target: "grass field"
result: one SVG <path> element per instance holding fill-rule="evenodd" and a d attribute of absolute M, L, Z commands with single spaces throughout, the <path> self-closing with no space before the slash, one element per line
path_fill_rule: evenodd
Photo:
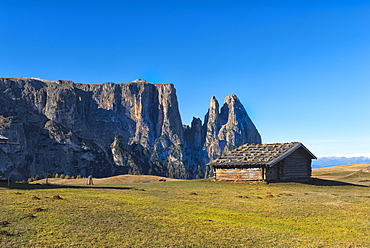
<path fill-rule="evenodd" d="M 323 179 L 329 180 L 333 180 L 350 183 L 368 186 L 370 185 L 370 163 L 359 163 L 357 164 L 345 165 L 329 167 L 317 169 L 314 169 L 312 172 L 313 177 L 317 177 Z"/>
<path fill-rule="evenodd" d="M 118 175 L 120 176 L 116 176 L 105 178 L 93 178 L 93 184 L 96 185 L 103 185 L 112 184 L 116 185 L 123 184 L 133 184 L 145 182 L 157 182 L 161 179 L 165 179 L 167 181 L 183 181 L 180 179 L 166 178 L 157 176 L 149 175 L 139 175 L 141 176 L 133 175 Z M 52 184 L 63 185 L 82 185 L 86 184 L 87 180 L 86 178 L 76 179 L 70 179 L 52 178 L 48 178 L 48 183 Z M 46 179 L 42 179 L 33 182 L 30 184 L 44 184 L 46 183 Z"/>
<path fill-rule="evenodd" d="M 331 186 L 318 186 L 314 184 L 292 183 L 265 184 L 261 183 L 250 184 L 242 183 L 214 182 L 209 180 L 179 181 L 121 184 L 75 185 L 54 186 L 13 184 L 10 188 L 4 184 L 0 186 L 0 247 L 370 247 L 370 194 L 369 187 L 351 185 Z"/>

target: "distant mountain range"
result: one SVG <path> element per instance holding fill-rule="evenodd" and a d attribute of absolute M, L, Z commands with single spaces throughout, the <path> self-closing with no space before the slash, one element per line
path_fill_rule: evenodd
<path fill-rule="evenodd" d="M 370 163 L 370 157 L 366 157 L 362 156 L 358 157 L 343 157 L 332 156 L 328 157 L 321 157 L 316 160 L 313 160 L 312 163 L 312 168 L 319 168 L 332 166 L 343 165 L 361 163 Z"/>

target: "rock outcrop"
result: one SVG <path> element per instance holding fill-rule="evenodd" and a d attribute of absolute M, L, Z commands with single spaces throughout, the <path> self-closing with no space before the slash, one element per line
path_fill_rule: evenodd
<path fill-rule="evenodd" d="M 210 159 L 214 159 L 220 156 L 222 152 L 230 151 L 239 146 L 246 143 L 252 143 L 261 144 L 261 138 L 257 130 L 247 114 L 246 111 L 236 95 L 232 94 L 225 98 L 225 102 L 219 114 L 219 105 L 214 95 L 211 100 L 209 110 L 205 118 L 205 147 Z"/>
<path fill-rule="evenodd" d="M 127 83 L 110 83 L 90 85 L 59 80 L 55 81 L 23 78 L 18 79 L 4 78 L 0 81 L 0 134 L 21 145 L 0 145 L 0 172 L 10 172 L 14 179 L 18 180 L 37 175 L 55 174 L 76 175 L 102 177 L 121 174 L 149 174 L 179 178 L 188 178 L 203 177 L 207 175 L 204 164 L 217 157 L 223 152 L 245 143 L 261 143 L 261 137 L 235 94 L 228 96 L 220 112 L 217 100 L 213 97 L 203 125 L 200 119 L 194 118 L 190 126 L 182 125 L 174 84 L 153 84 L 140 79 Z"/>

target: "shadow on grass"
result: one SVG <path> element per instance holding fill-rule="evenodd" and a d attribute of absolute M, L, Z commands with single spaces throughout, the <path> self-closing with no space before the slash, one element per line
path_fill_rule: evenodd
<path fill-rule="evenodd" d="M 355 184 L 344 182 L 339 181 L 322 179 L 318 178 L 309 178 L 311 179 L 297 180 L 292 180 L 280 182 L 270 182 L 268 183 L 274 184 L 293 183 L 297 183 L 310 185 L 319 186 L 346 186 L 365 187 L 369 187 L 364 185 Z"/>
<path fill-rule="evenodd" d="M 127 187 L 118 187 L 106 186 L 108 187 L 100 186 L 88 186 L 68 185 L 47 184 L 29 184 L 11 183 L 9 187 L 8 184 L 3 182 L 0 182 L 0 188 L 17 189 L 22 190 L 45 189 L 69 188 L 72 189 L 109 189 L 128 190 L 133 189 L 135 188 Z"/>

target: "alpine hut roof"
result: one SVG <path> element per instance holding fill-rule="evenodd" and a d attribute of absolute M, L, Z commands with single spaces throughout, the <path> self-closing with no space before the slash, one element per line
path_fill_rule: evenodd
<path fill-rule="evenodd" d="M 316 159 L 315 155 L 312 154 L 302 143 L 298 142 L 293 142 L 289 143 L 285 143 L 263 144 L 245 144 L 235 149 L 224 154 L 219 158 L 207 164 L 208 166 L 223 167 L 245 167 L 264 166 L 268 166 L 270 167 L 275 165 L 298 149 L 301 148 L 307 152 L 312 159 Z"/>

